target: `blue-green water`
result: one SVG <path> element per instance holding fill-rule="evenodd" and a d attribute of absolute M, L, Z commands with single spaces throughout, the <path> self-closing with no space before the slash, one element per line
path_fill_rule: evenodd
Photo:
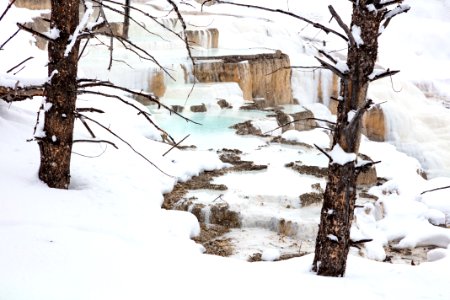
<path fill-rule="evenodd" d="M 177 142 L 189 135 L 191 135 L 180 145 L 194 145 L 201 149 L 240 148 L 244 147 L 249 143 L 253 145 L 264 143 L 260 138 L 254 137 L 239 136 L 234 133 L 234 129 L 228 128 L 235 124 L 250 120 L 260 119 L 265 117 L 267 113 L 259 111 L 247 111 L 223 110 L 218 112 L 195 113 L 189 112 L 182 115 L 202 125 L 186 121 L 178 116 L 165 113 L 153 113 L 153 118 L 158 125 L 169 133 Z"/>

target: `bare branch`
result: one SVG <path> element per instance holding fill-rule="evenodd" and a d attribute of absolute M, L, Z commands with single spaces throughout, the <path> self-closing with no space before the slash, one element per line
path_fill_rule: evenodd
<path fill-rule="evenodd" d="M 316 56 L 315 58 L 319 61 L 324 68 L 328 69 L 334 73 L 338 76 L 343 79 L 346 79 L 347 77 L 348 76 L 344 73 L 343 73 L 338 69 L 336 67 Z"/>
<path fill-rule="evenodd" d="M 82 123 L 85 127 L 91 136 L 92 138 L 96 138 L 95 134 L 93 132 L 89 126 L 88 125 L 86 121 L 81 117 L 79 118 Z"/>
<path fill-rule="evenodd" d="M 184 39 L 181 36 L 181 35 L 164 25 L 163 23 L 159 22 L 157 18 L 136 7 L 132 5 L 128 7 L 130 8 L 130 9 L 138 12 L 151 19 L 156 23 L 166 30 L 177 36 L 182 40 Z M 97 3 L 117 13 L 124 15 L 124 13 L 119 10 L 115 9 L 112 7 L 104 4 L 104 2 L 107 2 L 115 4 L 120 5 L 124 8 L 126 6 L 122 3 L 116 1 L 108 0 L 101 0 L 103 1 L 96 0 L 92 0 L 92 1 Z M 158 35 L 148 30 L 146 27 L 130 16 L 130 20 L 150 34 L 158 36 L 160 35 Z M 164 38 L 160 36 L 163 41 L 165 39 Z"/>
<path fill-rule="evenodd" d="M 182 25 L 183 31 L 184 40 L 187 52 L 189 57 L 192 62 L 193 65 L 195 65 L 195 63 L 191 51 L 188 40 L 186 32 L 187 27 L 183 17 L 182 16 L 176 4 L 171 0 L 166 0 L 173 8 L 176 14 Z"/>
<path fill-rule="evenodd" d="M 410 6 L 408 5 L 398 5 L 397 7 L 385 13 L 384 17 L 386 20 L 383 24 L 382 26 L 385 28 L 388 26 L 393 17 L 394 17 L 402 13 L 405 13 L 409 11 L 410 10 Z M 401 2 L 403 2 L 402 0 Z"/>
<path fill-rule="evenodd" d="M 76 117 L 82 117 L 91 122 L 96 124 L 108 132 L 112 135 L 117 138 L 125 144 L 138 155 L 153 166 L 159 171 L 165 175 L 169 177 L 174 178 L 174 176 L 168 174 L 162 170 L 155 164 L 138 151 L 128 142 L 122 138 L 113 131 L 99 122 L 82 114 L 76 113 Z"/>
<path fill-rule="evenodd" d="M 90 143 L 106 143 L 112 145 L 114 148 L 119 149 L 114 143 L 107 140 L 92 140 L 80 139 L 76 139 L 78 140 L 73 140 L 73 143 L 81 142 Z"/>
<path fill-rule="evenodd" d="M 13 4 L 14 4 L 16 0 L 12 0 L 8 5 L 0 17 L 0 21 L 1 21 L 10 9 Z"/>
<path fill-rule="evenodd" d="M 29 60 L 35 58 L 31 56 L 29 57 L 13 67 L 6 71 L 6 73 L 9 73 L 23 64 Z"/>
<path fill-rule="evenodd" d="M 81 93 L 85 93 L 103 96 L 104 97 L 117 99 L 126 104 L 132 107 L 138 111 L 138 115 L 143 115 L 147 120 L 149 122 L 159 131 L 163 133 L 163 134 L 171 139 L 173 143 L 175 143 L 174 139 L 164 130 L 161 128 L 155 123 L 153 121 L 150 117 L 150 114 L 146 111 L 141 110 L 141 109 L 132 103 L 131 103 L 127 101 L 121 97 L 116 95 L 112 95 L 100 92 L 94 91 L 88 91 L 84 90 L 86 91 L 81 91 Z"/>
<path fill-rule="evenodd" d="M 324 119 L 314 118 L 306 118 L 302 119 L 296 119 L 294 120 L 281 125 L 273 129 L 263 133 L 263 135 L 265 135 L 283 127 L 297 122 L 304 121 L 312 120 L 324 122 L 334 126 L 337 124 L 335 123 Z M 321 128 L 329 130 L 329 128 L 324 128 L 319 126 L 319 127 L 316 128 Z"/>
<path fill-rule="evenodd" d="M 334 30 L 319 23 L 314 22 L 308 19 L 290 12 L 279 9 L 273 9 L 255 5 L 235 3 L 231 2 L 218 0 L 214 0 L 215 2 L 219 4 L 228 4 L 242 7 L 259 9 L 271 12 L 284 14 L 294 18 L 305 22 L 311 25 L 316 28 L 323 30 L 326 34 L 332 33 L 340 37 L 346 41 L 348 41 L 348 38 L 344 35 Z M 213 1 L 213 0 L 207 0 L 203 2 L 202 6 L 202 10 L 205 3 L 207 3 Z"/>
<path fill-rule="evenodd" d="M 336 64 L 337 62 L 337 61 L 334 57 L 322 50 L 318 50 L 318 52 L 326 57 L 331 61 Z"/>
<path fill-rule="evenodd" d="M 438 188 L 433 189 L 424 191 L 419 195 L 422 195 L 429 192 L 432 192 L 445 189 L 449 189 L 450 187 L 450 186 L 447 186 Z"/>
<path fill-rule="evenodd" d="M 170 149 L 165 152 L 162 156 L 164 156 L 169 153 L 169 152 L 175 148 L 190 136 L 190 134 L 189 134 L 186 136 L 181 140 L 177 143 L 173 145 Z"/>
<path fill-rule="evenodd" d="M 4 46 L 18 34 L 19 31 L 20 33 L 20 29 L 21 28 L 17 29 L 15 33 L 10 36 L 0 47 L 0 50 L 2 50 Z"/>
<path fill-rule="evenodd" d="M 317 145 L 315 144 L 314 143 L 315 148 L 316 148 L 330 160 L 328 161 L 333 161 L 332 157 L 323 149 Z"/>
<path fill-rule="evenodd" d="M 104 111 L 99 109 L 93 108 L 76 108 L 76 112 L 92 112 L 101 113 L 105 113 Z"/>
<path fill-rule="evenodd" d="M 358 174 L 361 172 L 365 172 L 366 171 L 370 168 L 376 164 L 378 164 L 382 162 L 380 161 L 377 161 L 373 162 L 368 162 L 360 166 L 357 166 L 355 169 Z"/>
<path fill-rule="evenodd" d="M 281 67 L 269 73 L 265 74 L 266 76 L 271 75 L 279 71 L 287 69 L 311 69 L 313 71 L 320 69 L 323 69 L 323 67 L 319 66 L 284 66 L 286 67 Z"/>
<path fill-rule="evenodd" d="M 16 23 L 17 25 L 20 29 L 30 33 L 33 35 L 37 36 L 48 41 L 53 41 L 53 39 L 44 34 L 41 33 L 31 28 L 29 28 L 20 23 Z"/>
<path fill-rule="evenodd" d="M 373 76 L 373 78 L 369 78 L 371 82 L 382 78 L 394 75 L 400 72 L 399 70 L 394 70 L 392 71 L 388 69 L 386 71 L 377 75 Z"/>
<path fill-rule="evenodd" d="M 44 91 L 44 87 L 42 86 L 38 86 L 18 87 L 12 88 L 0 86 L 0 98 L 7 102 L 12 102 L 19 101 L 34 97 L 35 96 L 43 96 Z"/>
<path fill-rule="evenodd" d="M 331 14 L 338 24 L 344 31 L 348 37 L 349 41 L 351 46 L 354 46 L 356 43 L 352 33 L 351 32 L 349 28 L 342 20 L 335 10 L 332 5 L 329 5 L 328 7 Z"/>
<path fill-rule="evenodd" d="M 116 86 L 110 82 L 101 81 L 86 79 L 79 79 L 78 82 L 80 88 L 85 88 L 99 86 L 109 87 L 109 88 L 121 90 L 133 95 L 143 97 L 155 103 L 160 107 L 162 107 L 167 110 L 172 114 L 172 113 L 180 117 L 186 121 L 191 122 L 198 125 L 202 125 L 201 124 L 190 119 L 185 117 L 179 113 L 175 111 L 168 106 L 158 101 L 158 99 L 152 95 L 147 93 L 139 92 L 134 91 L 120 86 Z M 84 90 L 80 90 L 79 93 L 99 93 L 97 92 L 88 91 Z M 84 84 L 80 84 L 83 82 L 88 82 Z M 123 99 L 119 99 L 120 101 L 125 100 Z M 147 114 L 149 112 L 143 112 Z"/>

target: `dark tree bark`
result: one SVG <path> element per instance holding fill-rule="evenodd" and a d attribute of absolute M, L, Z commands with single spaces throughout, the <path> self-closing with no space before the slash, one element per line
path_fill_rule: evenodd
<path fill-rule="evenodd" d="M 44 108 L 41 112 L 44 116 L 44 135 L 38 139 L 41 163 L 39 170 L 39 178 L 50 187 L 55 188 L 67 189 L 70 182 L 70 165 L 74 123 L 77 83 L 77 65 L 79 45 L 78 40 L 68 54 L 66 51 L 71 37 L 79 23 L 79 0 L 70 0 L 64 1 L 52 0 L 51 19 L 51 27 L 60 30 L 59 37 L 49 42 L 48 51 L 49 62 L 48 67 L 48 73 L 51 80 L 45 87 L 44 95 L 46 98 Z"/>
<path fill-rule="evenodd" d="M 123 38 L 127 39 L 129 34 L 130 16 L 130 0 L 125 0 L 124 16 L 123 33 Z"/>
<path fill-rule="evenodd" d="M 338 105 L 337 122 L 333 138 L 333 148 L 339 145 L 345 152 L 357 154 L 359 150 L 362 124 L 361 120 L 364 112 L 370 107 L 370 103 L 367 99 L 367 90 L 377 57 L 378 45 L 378 39 L 381 23 L 386 19 L 387 7 L 382 7 L 377 10 L 370 11 L 367 5 L 374 2 L 366 0 L 353 1 L 353 11 L 351 25 L 348 29 L 344 24 L 340 24 L 349 36 L 349 47 L 347 57 L 348 72 L 341 74 L 341 100 Z M 329 164 L 328 181 L 324 195 L 324 200 L 318 234 L 316 242 L 315 255 L 312 268 L 318 275 L 331 276 L 343 276 L 345 272 L 347 257 L 350 245 L 350 229 L 353 217 L 356 195 L 356 181 L 359 170 L 356 165 L 356 159 L 341 165 L 331 160 Z M 350 121 L 348 117 L 351 111 L 355 111 L 355 115 Z M 357 34 L 352 35 L 352 31 L 357 33 L 360 29 L 361 44 Z M 329 8 L 335 18 L 339 18 L 331 7 Z M 398 3 L 403 1 L 394 1 Z"/>

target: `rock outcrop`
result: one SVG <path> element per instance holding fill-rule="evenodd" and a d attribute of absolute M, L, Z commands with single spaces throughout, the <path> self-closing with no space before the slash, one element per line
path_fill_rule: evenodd
<path fill-rule="evenodd" d="M 219 99 L 217 102 L 217 103 L 221 108 L 222 109 L 231 109 L 232 107 L 232 105 L 224 99 Z"/>
<path fill-rule="evenodd" d="M 203 103 L 200 105 L 192 105 L 190 108 L 191 111 L 194 112 L 206 112 L 207 110 L 207 108 L 205 104 Z"/>
<path fill-rule="evenodd" d="M 148 90 L 153 93 L 156 97 L 163 97 L 165 93 L 167 88 L 165 82 L 165 76 L 163 70 L 158 70 L 160 71 L 153 71 L 151 75 L 150 76 L 148 84 Z"/>
<path fill-rule="evenodd" d="M 386 141 L 386 128 L 385 117 L 382 109 L 379 105 L 375 105 L 363 115 L 363 134 L 367 136 L 370 140 L 377 141 Z"/>
<path fill-rule="evenodd" d="M 317 123 L 314 119 L 314 115 L 311 110 L 306 110 L 304 111 L 298 112 L 291 115 L 296 122 L 294 122 L 294 129 L 300 131 L 313 129 L 317 127 Z"/>
<path fill-rule="evenodd" d="M 253 126 L 252 122 L 250 121 L 246 121 L 241 123 L 239 123 L 231 126 L 229 127 L 236 130 L 236 134 L 241 135 L 262 135 L 262 133 L 260 129 Z"/>
<path fill-rule="evenodd" d="M 37 10 L 42 9 L 50 9 L 51 7 L 51 1 L 49 0 L 16 0 L 14 4 L 15 6 L 23 8 L 33 9 Z"/>
<path fill-rule="evenodd" d="M 293 119 L 292 117 L 285 113 L 280 110 L 276 110 L 275 112 L 276 114 L 276 118 L 278 126 L 281 127 L 283 133 L 284 132 L 293 129 L 294 129 L 294 123 L 292 123 Z"/>
<path fill-rule="evenodd" d="M 185 33 L 190 46 L 197 46 L 208 49 L 214 48 L 218 48 L 219 37 L 219 33 L 218 29 L 214 28 L 207 28 L 209 29 L 193 30 L 186 30 Z"/>
<path fill-rule="evenodd" d="M 294 103 L 291 87 L 291 78 L 290 61 L 287 55 L 278 51 L 275 53 L 268 54 L 246 55 L 216 56 L 200 57 L 195 57 L 196 64 L 194 68 L 194 74 L 196 79 L 200 82 L 234 82 L 238 83 L 242 91 L 245 100 L 265 99 L 266 106 L 275 106 L 283 104 L 290 104 Z"/>
<path fill-rule="evenodd" d="M 50 18 L 50 13 L 44 13 L 37 17 L 33 17 L 32 22 L 29 22 L 25 23 L 25 26 L 32 28 L 36 31 L 41 32 L 47 32 L 49 29 L 49 22 L 45 20 L 51 19 Z M 34 36 L 35 40 L 35 43 L 38 48 L 42 50 L 46 50 L 48 42 L 47 40 L 38 36 Z M 37 9 L 39 8 L 34 8 Z"/>

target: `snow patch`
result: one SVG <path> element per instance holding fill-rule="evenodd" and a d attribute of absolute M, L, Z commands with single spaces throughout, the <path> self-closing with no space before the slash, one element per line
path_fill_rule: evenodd
<path fill-rule="evenodd" d="M 332 159 L 332 163 L 342 165 L 344 165 L 350 162 L 355 161 L 357 157 L 355 153 L 348 153 L 343 150 L 339 144 L 336 144 L 330 152 L 328 152 L 328 153 Z"/>

